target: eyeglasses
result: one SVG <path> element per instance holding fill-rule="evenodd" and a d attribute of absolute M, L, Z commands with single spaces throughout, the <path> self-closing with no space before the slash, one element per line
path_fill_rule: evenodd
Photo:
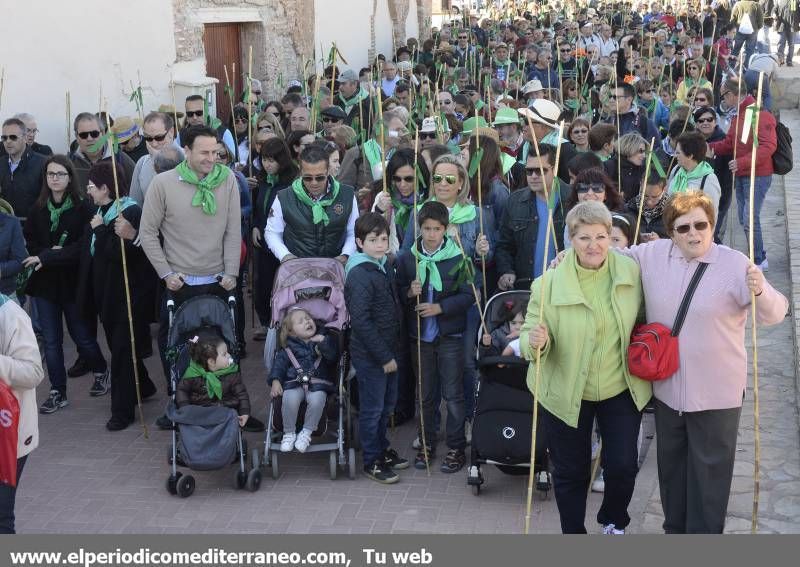
<path fill-rule="evenodd" d="M 318 175 L 314 176 L 310 175 L 302 175 L 301 178 L 303 182 L 308 183 L 314 182 L 317 183 L 321 183 L 327 179 L 327 175 Z"/>
<path fill-rule="evenodd" d="M 715 118 L 711 117 L 707 118 L 701 118 L 697 120 L 696 121 L 697 124 L 708 123 L 713 123 L 715 120 Z"/>
<path fill-rule="evenodd" d="M 340 122 L 340 119 L 333 117 L 328 116 L 324 116 L 323 115 L 322 120 L 323 123 Z"/>
<path fill-rule="evenodd" d="M 161 142 L 165 139 L 168 134 L 167 132 L 164 133 L 159 135 L 153 136 L 143 136 L 144 140 L 148 143 L 157 142 Z"/>
<path fill-rule="evenodd" d="M 690 231 L 693 226 L 696 231 L 700 232 L 704 231 L 709 228 L 710 223 L 707 221 L 702 221 L 691 224 L 685 224 L 673 227 L 676 233 L 682 234 L 686 234 Z"/>
<path fill-rule="evenodd" d="M 77 135 L 79 138 L 85 140 L 91 137 L 92 138 L 99 138 L 101 134 L 102 133 L 98 130 L 91 130 L 93 131 L 78 132 Z"/>
<path fill-rule="evenodd" d="M 401 176 L 393 175 L 392 179 L 394 183 L 401 183 L 399 182 L 412 183 L 414 180 L 414 176 Z"/>
<path fill-rule="evenodd" d="M 193 111 L 188 111 L 187 109 L 186 114 L 187 118 L 196 117 L 202 117 L 204 113 L 204 111 L 203 110 Z"/>
<path fill-rule="evenodd" d="M 433 182 L 437 184 L 444 182 L 450 185 L 454 185 L 456 183 L 457 179 L 456 175 L 447 175 L 433 174 Z"/>
<path fill-rule="evenodd" d="M 578 183 L 576 187 L 576 191 L 581 194 L 587 193 L 590 191 L 597 194 L 603 193 L 607 190 L 603 184 L 596 184 Z"/>
<path fill-rule="evenodd" d="M 551 168 L 545 168 L 535 167 L 527 168 L 526 166 L 525 170 L 527 176 L 535 176 L 533 175 L 539 176 L 543 173 L 545 174 L 551 170 Z"/>
<path fill-rule="evenodd" d="M 58 171 L 60 172 L 47 172 L 46 175 L 48 179 L 63 179 L 68 177 L 69 176 L 69 172 Z"/>
<path fill-rule="evenodd" d="M 437 136 L 436 132 L 420 132 L 418 137 L 422 140 L 427 139 L 435 139 Z"/>
<path fill-rule="evenodd" d="M 19 136 L 15 134 L 10 134 L 12 135 L 4 135 L 0 136 L 0 140 L 4 142 L 4 141 L 8 140 L 12 141 L 16 141 L 20 138 Z"/>
<path fill-rule="evenodd" d="M 723 98 L 728 95 L 733 93 L 731 92 L 733 91 L 723 91 L 720 96 Z"/>

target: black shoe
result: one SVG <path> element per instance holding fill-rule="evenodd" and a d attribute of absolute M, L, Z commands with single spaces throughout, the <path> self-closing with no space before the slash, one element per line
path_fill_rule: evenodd
<path fill-rule="evenodd" d="M 265 427 L 264 423 L 257 419 L 252 416 L 249 416 L 248 419 L 243 428 L 244 431 L 251 432 L 265 432 Z"/>
<path fill-rule="evenodd" d="M 414 467 L 420 470 L 425 470 L 429 466 L 431 459 L 436 455 L 429 447 L 427 457 L 426 459 L 425 449 L 420 449 L 417 454 L 414 461 Z"/>
<path fill-rule="evenodd" d="M 83 359 L 79 357 L 72 366 L 68 369 L 67 374 L 70 378 L 76 378 L 87 374 L 90 370 Z"/>
<path fill-rule="evenodd" d="M 156 394 L 158 390 L 157 389 L 153 384 L 151 387 L 142 388 L 141 395 L 142 400 L 146 400 L 150 398 Z"/>
<path fill-rule="evenodd" d="M 89 394 L 94 397 L 98 397 L 107 394 L 110 389 L 110 372 L 107 368 L 103 373 L 94 373 L 94 381 L 89 391 Z"/>
<path fill-rule="evenodd" d="M 118 431 L 126 429 L 130 425 L 136 420 L 132 417 L 128 417 L 112 416 L 106 424 L 106 428 L 110 431 Z"/>
<path fill-rule="evenodd" d="M 790 60 L 785 64 L 789 67 L 793 67 L 793 62 Z"/>
<path fill-rule="evenodd" d="M 65 394 L 63 394 L 57 390 L 51 390 L 47 399 L 41 405 L 39 409 L 41 414 L 49 414 L 53 413 L 69 404 Z"/>
<path fill-rule="evenodd" d="M 393 484 L 399 482 L 399 476 L 383 462 L 376 460 L 373 464 L 364 466 L 364 474 L 371 479 L 382 484 Z"/>
<path fill-rule="evenodd" d="M 384 464 L 392 470 L 403 470 L 409 468 L 410 464 L 408 460 L 399 456 L 397 452 L 393 449 L 389 448 L 384 451 L 383 458 Z"/>
<path fill-rule="evenodd" d="M 157 427 L 162 430 L 171 430 L 175 429 L 174 423 L 164 414 L 156 419 L 155 423 Z"/>
<path fill-rule="evenodd" d="M 393 426 L 397 427 L 408 421 L 414 417 L 414 413 L 407 413 L 403 411 L 396 411 L 393 415 Z"/>
<path fill-rule="evenodd" d="M 443 473 L 453 473 L 457 472 L 463 468 L 466 462 L 466 458 L 464 450 L 460 449 L 450 449 L 444 459 L 440 468 Z"/>

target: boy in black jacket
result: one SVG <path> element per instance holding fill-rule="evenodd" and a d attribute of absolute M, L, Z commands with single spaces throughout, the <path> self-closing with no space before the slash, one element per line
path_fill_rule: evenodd
<path fill-rule="evenodd" d="M 400 479 L 395 471 L 408 468 L 409 462 L 401 457 L 391 448 L 386 434 L 389 417 L 396 403 L 398 389 L 396 353 L 400 326 L 400 312 L 394 288 L 394 269 L 386 264 L 389 245 L 389 224 L 379 213 L 368 213 L 359 218 L 355 225 L 356 244 L 361 251 L 351 256 L 346 265 L 345 297 L 351 320 L 350 353 L 358 382 L 360 406 L 359 417 L 359 428 L 363 449 L 364 473 L 370 478 L 385 485 L 395 483 Z"/>
<path fill-rule="evenodd" d="M 443 204 L 432 201 L 424 204 L 418 214 L 420 237 L 409 252 L 399 259 L 397 277 L 400 299 L 404 302 L 410 337 L 416 343 L 419 329 L 421 357 L 417 357 L 417 347 L 411 346 L 415 372 L 422 372 L 422 415 L 425 426 L 424 437 L 427 448 L 419 451 L 415 459 L 415 468 L 426 469 L 435 452 L 436 434 L 434 426 L 434 405 L 440 391 L 447 404 L 446 439 L 448 451 L 441 466 L 442 473 L 455 473 L 464 466 L 466 459 L 464 451 L 466 444 L 464 424 L 465 406 L 463 383 L 463 336 L 466 326 L 466 313 L 475 300 L 470 286 L 475 278 L 470 261 L 464 258 L 460 249 L 454 240 L 445 236 L 449 221 L 449 212 Z M 421 423 L 419 437 L 423 439 Z"/>

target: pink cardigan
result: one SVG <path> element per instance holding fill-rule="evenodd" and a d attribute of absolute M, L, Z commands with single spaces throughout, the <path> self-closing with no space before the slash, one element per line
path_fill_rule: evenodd
<path fill-rule="evenodd" d="M 640 266 L 648 323 L 656 322 L 672 327 L 679 305 L 699 261 L 710 264 L 700 281 L 679 336 L 680 366 L 676 374 L 665 380 L 654 382 L 654 396 L 674 410 L 688 412 L 741 407 L 746 384 L 748 367 L 745 346 L 745 329 L 751 302 L 745 276 L 750 262 L 745 255 L 728 247 L 714 244 L 702 258 L 687 261 L 678 247 L 670 240 L 665 239 L 632 247 L 622 252 L 634 259 Z M 775 325 L 783 320 L 788 310 L 788 300 L 767 282 L 761 295 L 755 300 L 758 325 Z"/>

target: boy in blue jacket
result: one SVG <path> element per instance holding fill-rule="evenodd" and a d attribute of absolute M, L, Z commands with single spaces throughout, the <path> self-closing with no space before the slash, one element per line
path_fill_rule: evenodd
<path fill-rule="evenodd" d="M 422 376 L 422 414 L 427 452 L 424 447 L 418 452 L 414 464 L 417 469 L 426 469 L 435 454 L 436 433 L 434 425 L 435 402 L 440 391 L 447 404 L 446 441 L 448 452 L 441 465 L 441 472 L 452 473 L 459 471 L 465 464 L 465 402 L 462 375 L 464 370 L 463 339 L 467 321 L 467 311 L 474 302 L 474 295 L 470 285 L 474 283 L 474 269 L 455 241 L 446 235 L 449 221 L 449 211 L 439 202 L 429 201 L 422 206 L 417 217 L 420 235 L 409 252 L 399 258 L 397 276 L 400 300 L 404 302 L 410 338 L 416 343 L 419 329 L 420 353 L 412 346 L 413 370 Z M 420 439 L 424 438 L 420 423 Z"/>
<path fill-rule="evenodd" d="M 369 478 L 384 484 L 398 483 L 399 477 L 395 471 L 408 468 L 410 463 L 391 448 L 387 436 L 388 421 L 397 401 L 398 383 L 397 349 L 400 326 L 400 311 L 394 288 L 394 270 L 386 263 L 389 246 L 389 224 L 383 216 L 377 213 L 367 213 L 357 220 L 355 226 L 355 240 L 360 251 L 349 258 L 346 267 L 345 297 L 351 320 L 350 353 L 358 382 L 359 394 L 359 428 L 363 449 L 364 472 Z"/>

